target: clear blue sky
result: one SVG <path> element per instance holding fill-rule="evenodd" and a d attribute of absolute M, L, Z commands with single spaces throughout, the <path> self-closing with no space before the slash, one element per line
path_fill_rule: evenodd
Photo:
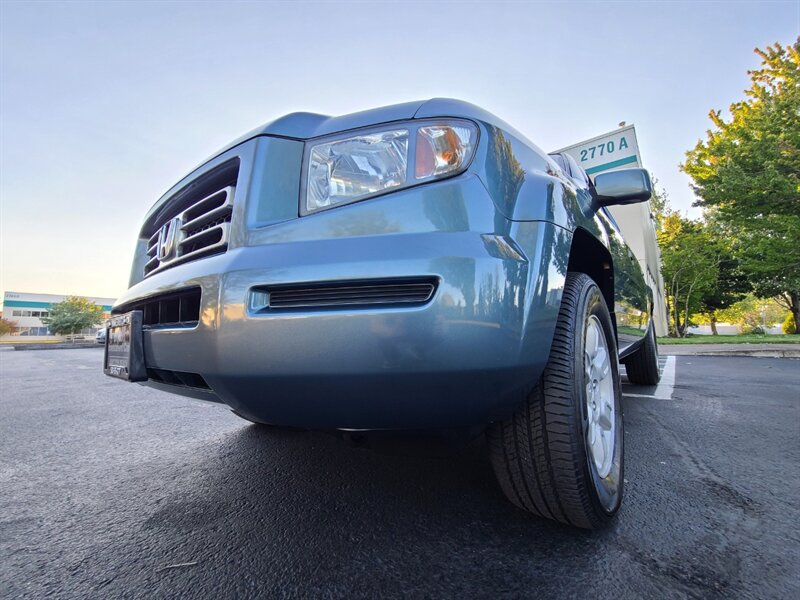
<path fill-rule="evenodd" d="M 752 48 L 793 41 L 800 33 L 800 2 L 617 2 L 613 3 L 299 2 L 0 3 L 0 289 L 115 297 L 125 289 L 137 230 L 148 207 L 185 173 L 234 138 L 260 124 L 298 109 L 336 115 L 387 104 L 438 96 L 455 97 L 480 105 L 514 125 L 544 149 L 554 149 L 608 131 L 624 120 L 636 124 L 644 164 L 659 178 L 677 208 L 689 210 L 693 199 L 688 180 L 677 168 L 685 153 L 708 128 L 708 109 L 725 108 L 748 87 L 747 69 L 759 65 Z"/>

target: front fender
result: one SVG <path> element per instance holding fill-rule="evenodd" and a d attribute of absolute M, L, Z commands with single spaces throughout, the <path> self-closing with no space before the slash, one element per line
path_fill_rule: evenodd
<path fill-rule="evenodd" d="M 507 219 L 513 221 L 547 221 L 572 232 L 581 222 L 592 220 L 594 210 L 591 204 L 591 198 L 562 175 L 556 165 L 550 159 L 511 134 L 496 127 L 486 126 L 481 152 L 475 158 L 474 168 L 493 200 L 499 212 Z"/>

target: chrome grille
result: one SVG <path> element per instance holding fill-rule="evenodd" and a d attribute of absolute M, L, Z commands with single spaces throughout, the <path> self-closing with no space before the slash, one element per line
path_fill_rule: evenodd
<path fill-rule="evenodd" d="M 191 205 L 178 215 L 164 222 L 148 240 L 147 261 L 144 267 L 144 277 L 161 270 L 208 255 L 224 252 L 227 248 L 230 224 L 232 216 L 235 186 L 228 186 L 205 197 Z"/>

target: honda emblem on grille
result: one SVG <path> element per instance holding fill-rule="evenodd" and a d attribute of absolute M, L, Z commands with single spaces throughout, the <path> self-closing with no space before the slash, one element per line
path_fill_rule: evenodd
<path fill-rule="evenodd" d="M 176 249 L 176 239 L 181 226 L 181 221 L 180 217 L 175 217 L 163 225 L 159 231 L 158 242 L 158 258 L 160 262 L 167 260 L 174 257 Z"/>

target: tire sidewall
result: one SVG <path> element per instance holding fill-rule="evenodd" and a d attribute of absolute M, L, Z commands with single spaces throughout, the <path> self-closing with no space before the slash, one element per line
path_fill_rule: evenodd
<path fill-rule="evenodd" d="M 592 484 L 593 493 L 591 497 L 596 513 L 610 516 L 617 512 L 622 501 L 624 482 L 624 439 L 621 386 L 616 338 L 607 306 L 598 287 L 593 282 L 585 288 L 576 322 L 580 327 L 575 336 L 574 373 L 576 407 L 579 413 L 581 428 L 580 443 L 583 450 L 585 476 Z M 600 477 L 591 455 L 588 442 L 588 413 L 586 403 L 586 388 L 584 364 L 585 336 L 590 316 L 595 316 L 601 324 L 609 352 L 610 366 L 612 373 L 615 408 L 615 425 L 614 456 L 611 470 L 605 478 Z"/>

